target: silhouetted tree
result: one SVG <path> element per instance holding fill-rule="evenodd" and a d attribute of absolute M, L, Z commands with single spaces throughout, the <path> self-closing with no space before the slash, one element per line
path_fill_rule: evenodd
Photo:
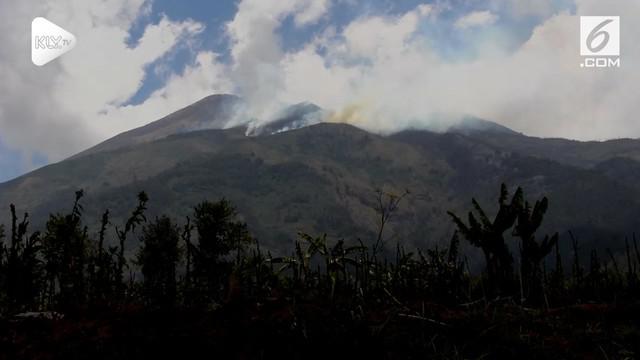
<path fill-rule="evenodd" d="M 117 281 L 120 279 L 118 275 L 118 258 L 117 254 L 118 250 L 116 247 L 105 248 L 105 241 L 107 228 L 110 224 L 110 213 L 107 209 L 102 215 L 100 231 L 98 237 L 98 242 L 92 250 L 92 256 L 90 262 L 90 282 L 91 292 L 90 292 L 92 303 L 105 305 L 112 300 L 118 287 Z"/>
<path fill-rule="evenodd" d="M 4 307 L 7 303 L 6 294 L 6 246 L 4 241 L 5 237 L 4 225 L 0 223 L 0 315 L 5 311 Z"/>
<path fill-rule="evenodd" d="M 138 204 L 127 220 L 123 229 L 116 228 L 116 232 L 118 237 L 119 243 L 118 268 L 116 282 L 120 287 L 120 295 L 124 295 L 124 269 L 127 264 L 125 256 L 125 244 L 128 235 L 135 230 L 136 226 L 147 221 L 144 213 L 146 210 L 146 204 L 148 201 L 148 195 L 144 192 L 140 192 L 138 195 Z"/>
<path fill-rule="evenodd" d="M 140 238 L 141 246 L 137 255 L 137 263 L 141 266 L 141 270 L 144 277 L 143 282 L 143 287 L 144 295 L 148 303 L 158 306 L 165 307 L 174 305 L 176 298 L 176 266 L 180 259 L 181 252 L 179 248 L 180 234 L 179 228 L 171 222 L 170 218 L 164 216 L 157 219 L 144 227 Z"/>
<path fill-rule="evenodd" d="M 183 229 L 181 236 L 184 243 L 184 247 L 186 255 L 186 260 L 185 273 L 183 285 L 183 291 L 185 299 L 190 299 L 193 295 L 193 256 L 197 250 L 191 240 L 194 227 L 191 223 L 190 217 L 187 217 L 187 221 Z"/>
<path fill-rule="evenodd" d="M 80 304 L 84 304 L 86 299 L 85 278 L 86 273 L 88 236 L 86 227 L 83 228 L 81 223 L 82 209 L 80 201 L 84 194 L 82 190 L 77 192 L 72 212 L 68 215 L 52 214 L 46 224 L 46 231 L 44 236 L 43 247 L 44 258 L 46 263 L 45 268 L 47 273 L 48 291 L 48 299 L 52 303 L 57 290 L 59 290 L 58 305 L 63 309 L 71 309 Z"/>
<path fill-rule="evenodd" d="M 246 223 L 236 220 L 237 213 L 229 201 L 223 199 L 217 202 L 204 201 L 194 208 L 194 223 L 198 236 L 198 243 L 194 250 L 193 255 L 194 276 L 197 282 L 199 301 L 220 300 L 223 288 L 231 270 L 231 263 L 228 257 L 231 252 L 238 251 L 251 242 Z"/>
<path fill-rule="evenodd" d="M 2 267 L 4 276 L 3 286 L 6 298 L 6 302 L 9 312 L 15 312 L 35 307 L 40 290 L 41 272 L 41 263 L 38 257 L 38 253 L 40 246 L 40 233 L 36 232 L 29 236 L 27 235 L 29 222 L 29 215 L 25 213 L 22 220 L 18 223 L 15 206 L 10 206 L 12 220 L 11 241 L 9 249 L 5 249 L 4 244 L 2 246 L 0 261 L 6 256 L 6 261 Z M 4 230 L 1 228 L 0 241 L 4 236 Z"/>
<path fill-rule="evenodd" d="M 377 195 L 375 207 L 378 217 L 378 232 L 373 249 L 373 258 L 375 258 L 379 251 L 383 250 L 384 244 L 384 232 L 387 225 L 398 209 L 401 202 L 404 198 L 410 194 L 410 192 L 407 188 L 403 193 L 399 195 L 392 193 L 383 191 L 381 188 L 375 191 Z"/>

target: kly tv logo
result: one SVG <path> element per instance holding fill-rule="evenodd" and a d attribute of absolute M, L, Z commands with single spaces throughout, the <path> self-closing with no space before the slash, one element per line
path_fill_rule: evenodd
<path fill-rule="evenodd" d="M 44 65 L 74 48 L 76 44 L 76 39 L 74 35 L 64 29 L 42 17 L 37 17 L 32 22 L 32 45 L 31 49 L 32 55 L 32 61 L 35 65 L 40 66 Z"/>
<path fill-rule="evenodd" d="M 600 68 L 620 67 L 620 16 L 580 16 L 580 53 L 584 60 L 579 66 L 591 68 L 595 67 Z"/>

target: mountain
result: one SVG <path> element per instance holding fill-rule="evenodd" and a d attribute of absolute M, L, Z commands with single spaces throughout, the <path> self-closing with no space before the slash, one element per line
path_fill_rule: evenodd
<path fill-rule="evenodd" d="M 466 117 L 460 121 L 451 125 L 446 128 L 447 132 L 455 132 L 467 135 L 472 135 L 480 133 L 503 135 L 507 134 L 516 136 L 520 134 L 506 127 L 493 122 L 478 118 Z"/>
<path fill-rule="evenodd" d="M 584 142 L 558 138 L 551 138 L 545 139 L 524 136 L 516 133 L 505 133 L 486 132 L 474 134 L 474 138 L 488 145 L 500 147 L 515 152 L 528 154 L 540 158 L 547 158 L 561 163 L 584 168 L 594 168 L 600 163 L 607 161 L 613 158 L 622 158 L 640 161 L 640 141 L 636 139 L 618 139 L 603 141 L 588 141 Z"/>
<path fill-rule="evenodd" d="M 72 157 L 73 158 L 135 145 L 160 139 L 171 135 L 205 129 L 221 129 L 225 127 L 235 112 L 237 106 L 241 105 L 241 99 L 233 95 L 223 94 L 209 96 L 187 107 L 177 111 L 161 119 L 144 126 L 122 133 Z"/>
<path fill-rule="evenodd" d="M 529 201 L 548 195 L 550 207 L 542 232 L 571 230 L 588 246 L 620 248 L 624 238 L 635 230 L 640 207 L 640 186 L 633 180 L 640 171 L 640 142 L 636 140 L 617 140 L 606 142 L 586 142 L 528 137 L 492 123 L 477 119 L 464 122 L 444 134 L 422 130 L 409 130 L 383 137 L 346 124 L 315 123 L 320 109 L 311 104 L 299 104 L 283 111 L 283 116 L 269 124 L 254 128 L 254 136 L 247 136 L 247 127 L 225 128 L 239 99 L 230 95 L 209 97 L 149 125 L 122 134 L 60 163 L 50 165 L 0 185 L 0 204 L 15 203 L 20 211 L 30 211 L 33 225 L 41 227 L 49 213 L 70 210 L 76 189 L 85 189 L 84 210 L 94 232 L 101 213 L 108 208 L 114 216 L 113 222 L 118 225 L 135 204 L 135 194 L 144 189 L 150 196 L 148 217 L 165 213 L 182 218 L 190 213 L 192 206 L 205 199 L 229 198 L 234 204 L 264 247 L 275 252 L 288 246 L 299 231 L 350 239 L 373 239 L 376 228 L 376 189 L 397 193 L 409 191 L 386 234 L 389 245 L 401 240 L 407 244 L 423 246 L 448 240 L 455 230 L 445 211 L 452 210 L 463 216 L 471 207 L 470 199 L 474 196 L 490 212 L 495 211 L 500 183 L 523 187 Z"/>

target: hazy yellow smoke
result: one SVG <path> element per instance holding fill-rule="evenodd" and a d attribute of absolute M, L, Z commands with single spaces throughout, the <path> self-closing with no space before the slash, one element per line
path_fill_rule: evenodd
<path fill-rule="evenodd" d="M 362 104 L 351 104 L 346 106 L 342 109 L 338 111 L 333 111 L 328 114 L 324 121 L 332 123 L 343 123 L 358 126 L 358 125 L 363 126 L 366 122 L 366 118 L 364 114 L 366 106 Z"/>

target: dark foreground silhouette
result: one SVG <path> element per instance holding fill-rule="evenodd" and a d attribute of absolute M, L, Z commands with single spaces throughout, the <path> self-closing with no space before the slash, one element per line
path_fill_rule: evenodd
<path fill-rule="evenodd" d="M 588 261 L 579 258 L 578 241 L 570 235 L 573 259 L 565 265 L 559 249 L 560 236 L 536 235 L 549 205 L 546 197 L 530 205 L 520 188 L 511 197 L 504 185 L 500 191 L 497 214 L 491 218 L 474 199 L 473 210 L 465 219 L 450 213 L 457 230 L 446 249 L 413 250 L 387 243 L 385 229 L 405 196 L 377 192 L 378 232 L 377 239 L 348 241 L 301 233 L 288 256 L 276 256 L 262 250 L 228 201 L 201 202 L 180 226 L 167 216 L 146 220 L 147 194 L 138 194 L 138 204 L 124 224 L 112 225 L 107 210 L 95 239 L 82 223 L 82 191 L 78 191 L 71 213 L 51 215 L 43 232 L 29 233 L 28 214 L 19 218 L 12 204 L 9 229 L 0 228 L 0 359 L 79 358 L 104 359 L 165 357 L 194 358 L 346 358 L 601 358 L 635 358 L 640 352 L 640 303 L 636 300 L 640 291 L 640 255 L 635 237 L 628 241 L 625 254 L 607 253 L 606 260 L 593 250 Z M 484 256 L 485 272 L 472 274 L 466 257 L 460 252 L 461 240 L 479 248 Z"/>

